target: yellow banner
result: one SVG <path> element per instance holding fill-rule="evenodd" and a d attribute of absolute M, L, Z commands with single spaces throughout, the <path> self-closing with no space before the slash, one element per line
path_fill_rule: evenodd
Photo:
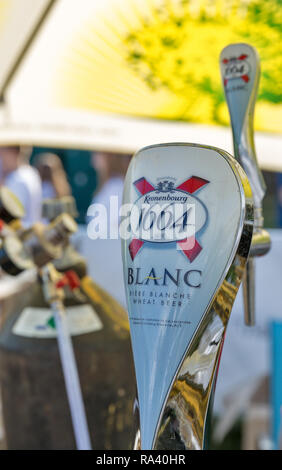
<path fill-rule="evenodd" d="M 225 125 L 230 124 L 223 93 L 218 64 L 219 53 L 226 45 L 233 42 L 247 42 L 257 48 L 261 59 L 262 71 L 255 124 L 256 130 L 282 132 L 282 68 L 281 41 L 282 7 L 278 0 L 267 1 L 263 0 L 244 1 L 240 0 L 189 1 L 185 0 L 120 0 L 103 1 L 103 7 L 89 9 L 89 16 L 78 24 L 64 49 L 59 50 L 60 64 L 55 75 L 56 100 L 63 106 L 118 113 L 137 116 L 188 121 L 195 123 Z"/>

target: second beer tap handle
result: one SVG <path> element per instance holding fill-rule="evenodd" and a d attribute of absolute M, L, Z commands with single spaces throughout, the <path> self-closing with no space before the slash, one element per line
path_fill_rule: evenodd
<path fill-rule="evenodd" d="M 266 190 L 265 182 L 257 161 L 254 139 L 254 113 L 257 96 L 260 77 L 260 61 L 257 51 L 251 45 L 240 43 L 238 44 L 232 44 L 224 48 L 220 57 L 220 63 L 222 79 L 232 127 L 234 154 L 246 173 L 251 185 L 253 196 L 255 211 L 255 220 L 261 226 L 261 210 L 262 203 Z"/>
<path fill-rule="evenodd" d="M 260 61 L 257 51 L 252 46 L 242 43 L 237 44 L 232 44 L 224 48 L 220 57 L 220 65 L 223 84 L 231 122 L 233 138 L 234 153 L 237 160 L 242 166 L 248 177 L 251 186 L 254 203 L 254 233 L 250 255 L 246 268 L 246 272 L 243 284 L 245 317 L 245 323 L 250 326 L 254 324 L 255 312 L 255 270 L 253 257 L 267 253 L 270 248 L 270 236 L 263 228 L 264 218 L 263 220 L 262 203 L 266 190 L 265 182 L 257 161 L 254 140 L 254 112 L 258 89 L 260 76 Z"/>

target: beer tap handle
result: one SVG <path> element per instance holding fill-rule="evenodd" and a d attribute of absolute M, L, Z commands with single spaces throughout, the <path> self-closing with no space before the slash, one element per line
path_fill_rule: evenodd
<path fill-rule="evenodd" d="M 123 203 L 131 206 L 129 238 L 126 228 L 122 234 L 122 250 L 125 286 L 138 392 L 138 404 L 135 408 L 139 413 L 135 431 L 135 449 L 157 450 L 178 449 L 193 450 L 205 448 L 209 414 L 211 409 L 219 361 L 231 310 L 244 274 L 253 234 L 253 204 L 249 181 L 241 167 L 227 152 L 210 146 L 179 143 L 167 143 L 147 147 L 139 151 L 132 159 L 125 181 Z M 171 175 L 171 184 L 168 188 L 167 175 Z"/>
<path fill-rule="evenodd" d="M 258 89 L 260 76 L 260 62 L 258 54 L 255 48 L 247 44 L 241 43 L 229 45 L 222 50 L 220 57 L 220 64 L 222 79 L 230 116 L 233 138 L 234 153 L 237 160 L 241 165 L 246 173 L 251 186 L 254 204 L 254 234 L 250 253 L 250 257 L 247 263 L 243 286 L 245 317 L 245 321 L 247 325 L 253 325 L 255 320 L 255 270 L 253 257 L 265 254 L 269 251 L 271 242 L 269 234 L 263 228 L 264 218 L 263 220 L 262 203 L 266 190 L 265 182 L 257 161 L 254 139 L 254 112 Z"/>
<path fill-rule="evenodd" d="M 260 211 L 266 188 L 262 173 L 258 165 L 256 154 L 254 139 L 254 112 L 260 77 L 260 62 L 257 50 L 247 44 L 240 44 L 232 44 L 224 48 L 220 57 L 220 63 L 222 79 L 231 122 L 233 138 L 234 154 L 246 173 L 251 185 L 253 196 L 255 209 L 259 209 L 255 215 L 258 220 L 261 216 Z"/>

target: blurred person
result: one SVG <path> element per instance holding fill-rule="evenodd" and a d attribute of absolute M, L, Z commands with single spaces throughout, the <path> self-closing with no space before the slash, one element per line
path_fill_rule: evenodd
<path fill-rule="evenodd" d="M 35 160 L 34 164 L 38 171 L 41 178 L 42 184 L 42 193 L 43 199 L 51 199 L 60 198 L 71 195 L 71 189 L 67 179 L 66 173 L 60 158 L 56 154 L 50 153 L 42 153 Z"/>
<path fill-rule="evenodd" d="M 92 165 L 97 172 L 99 181 L 97 190 L 94 195 L 92 204 L 101 204 L 105 206 L 107 211 L 103 218 L 102 223 L 107 223 L 107 231 L 108 235 L 114 232 L 117 237 L 110 238 L 109 236 L 105 239 L 100 238 L 94 240 L 89 236 L 88 229 L 81 241 L 81 253 L 87 257 L 89 268 L 89 273 L 94 280 L 105 289 L 125 307 L 126 306 L 125 295 L 123 280 L 123 270 L 121 252 L 121 244 L 116 230 L 119 220 L 119 209 L 122 203 L 124 181 L 128 166 L 132 155 L 124 154 L 117 154 L 106 152 L 98 152 L 92 154 Z M 110 212 L 109 209 L 111 196 L 117 197 L 117 203 L 114 207 L 118 210 Z M 96 206 L 91 206 L 88 210 L 88 217 L 89 227 L 95 216 L 95 210 L 90 209 Z"/>
<path fill-rule="evenodd" d="M 117 197 L 118 205 L 118 209 L 120 209 L 122 202 L 124 182 L 125 176 L 132 156 L 128 154 L 122 154 L 107 152 L 96 152 L 92 154 L 92 165 L 98 174 L 98 187 L 96 192 L 93 197 L 92 204 L 103 204 L 106 208 L 108 216 L 110 213 L 110 200 L 111 196 Z M 118 221 L 119 213 L 114 214 L 110 214 L 115 216 L 115 220 L 108 220 L 110 224 L 114 224 Z M 88 223 L 91 218 L 88 217 Z"/>
<path fill-rule="evenodd" d="M 23 205 L 25 210 L 25 217 L 22 222 L 24 226 L 28 227 L 41 219 L 42 189 L 40 177 L 36 169 L 29 164 L 29 160 L 31 152 L 29 149 L 20 147 L 21 146 L 6 146 L 0 148 L 1 184 L 7 187 L 16 195 Z"/>

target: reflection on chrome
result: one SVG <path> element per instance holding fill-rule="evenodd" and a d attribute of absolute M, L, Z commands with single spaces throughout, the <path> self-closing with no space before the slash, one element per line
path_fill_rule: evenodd
<path fill-rule="evenodd" d="M 216 379 L 220 356 L 223 345 L 226 328 L 229 317 L 244 271 L 246 259 L 238 253 L 228 274 L 203 321 L 194 338 L 187 352 L 184 360 L 175 380 L 167 400 L 155 442 L 155 449 L 159 450 L 172 449 L 185 449 L 196 450 L 203 449 L 205 444 L 205 426 L 214 383 Z"/>
<path fill-rule="evenodd" d="M 248 252 L 252 235 L 252 226 L 246 223 L 237 253 L 225 279 L 213 300 L 213 301 L 190 345 L 167 399 L 158 428 L 154 444 L 154 450 L 200 450 L 205 448 L 205 430 L 209 405 L 212 400 L 225 333 L 231 310 L 243 276 L 246 263 L 246 256 Z M 140 429 L 137 430 L 134 450 L 141 450 L 140 437 Z"/>

